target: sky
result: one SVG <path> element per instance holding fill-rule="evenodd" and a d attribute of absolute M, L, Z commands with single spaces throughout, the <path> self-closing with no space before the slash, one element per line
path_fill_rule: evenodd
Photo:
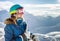
<path fill-rule="evenodd" d="M 27 4 L 55 4 L 59 2 L 59 0 L 17 0 L 19 1 L 15 0 L 13 1 L 11 0 L 10 0 L 8 1 L 20 3 Z M 9 0 L 1 0 L 0 1 L 7 1 Z"/>
<path fill-rule="evenodd" d="M 29 13 L 34 15 L 35 16 L 46 16 L 50 15 L 54 17 L 59 16 L 60 14 L 59 10 L 60 12 L 60 0 L 17 0 L 19 1 L 15 0 L 14 1 L 10 0 L 9 1 L 7 0 L 0 0 L 0 4 L 3 4 L 1 5 L 0 6 L 0 10 L 5 9 L 8 11 L 9 11 L 9 9 L 12 5 L 17 4 L 19 4 L 23 6 L 25 11 Z"/>
<path fill-rule="evenodd" d="M 55 17 L 60 16 L 60 0 L 17 0 L 19 1 L 15 0 L 14 1 L 10 0 L 0 0 L 0 5 L 1 3 L 0 7 L 0 11 L 3 10 L 7 10 L 9 13 L 9 9 L 12 5 L 17 4 L 19 4 L 23 6 L 25 11 L 29 13 L 34 15 L 35 16 L 51 16 Z"/>

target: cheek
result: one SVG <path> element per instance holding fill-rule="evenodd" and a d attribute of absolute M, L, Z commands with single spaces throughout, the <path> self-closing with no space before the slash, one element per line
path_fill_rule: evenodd
<path fill-rule="evenodd" d="M 18 17 L 22 17 L 23 14 L 18 14 Z"/>
<path fill-rule="evenodd" d="M 24 14 L 24 12 L 21 12 L 21 14 Z"/>
<path fill-rule="evenodd" d="M 23 14 L 23 12 L 18 12 L 19 14 Z"/>

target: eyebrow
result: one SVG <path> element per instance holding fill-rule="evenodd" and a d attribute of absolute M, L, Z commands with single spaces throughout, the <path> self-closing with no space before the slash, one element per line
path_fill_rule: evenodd
<path fill-rule="evenodd" d="M 23 9 L 23 7 L 19 7 L 21 8 L 17 8 L 16 10 L 21 9 Z"/>

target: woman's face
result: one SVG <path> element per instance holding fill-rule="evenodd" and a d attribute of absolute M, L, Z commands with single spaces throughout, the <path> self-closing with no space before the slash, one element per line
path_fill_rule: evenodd
<path fill-rule="evenodd" d="M 24 13 L 23 14 L 23 9 L 17 9 L 16 12 L 16 16 L 17 18 L 22 17 Z"/>

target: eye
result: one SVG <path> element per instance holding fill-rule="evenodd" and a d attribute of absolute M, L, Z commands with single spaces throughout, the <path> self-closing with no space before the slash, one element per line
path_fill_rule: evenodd
<path fill-rule="evenodd" d="M 18 11 L 19 10 L 16 10 L 16 14 Z"/>

